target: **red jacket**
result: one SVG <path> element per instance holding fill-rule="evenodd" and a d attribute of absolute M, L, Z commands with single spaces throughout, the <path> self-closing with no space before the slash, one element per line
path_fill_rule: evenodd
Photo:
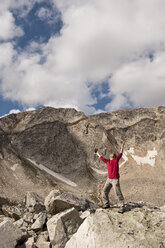
<path fill-rule="evenodd" d="M 119 166 L 118 162 L 122 155 L 122 153 L 119 153 L 117 157 L 116 158 L 112 160 L 108 160 L 104 158 L 101 156 L 100 159 L 107 164 L 108 173 L 108 177 L 111 179 L 114 179 L 119 178 Z"/>

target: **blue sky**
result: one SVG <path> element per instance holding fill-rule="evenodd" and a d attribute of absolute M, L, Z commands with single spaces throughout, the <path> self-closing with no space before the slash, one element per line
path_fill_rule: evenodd
<path fill-rule="evenodd" d="M 60 13 L 58 10 L 54 10 L 50 12 L 49 21 L 46 16 L 40 17 L 38 16 L 38 12 L 42 9 L 43 9 L 48 12 L 49 11 L 51 11 L 51 3 L 48 1 L 43 1 L 40 3 L 35 3 L 32 8 L 27 14 L 25 18 L 23 15 L 23 17 L 19 15 L 19 11 L 17 10 L 13 10 L 13 15 L 15 19 L 15 24 L 21 27 L 23 30 L 25 34 L 22 36 L 16 39 L 16 50 L 19 46 L 22 49 L 26 48 L 27 45 L 32 41 L 38 42 L 42 42 L 46 43 L 51 37 L 51 36 L 56 34 L 58 35 L 62 27 L 62 21 L 60 17 Z"/>
<path fill-rule="evenodd" d="M 31 108 L 37 108 L 41 106 L 64 107 L 73 107 L 88 114 L 110 111 L 123 108 L 140 107 L 151 107 L 165 105 L 165 37 L 164 28 L 165 18 L 164 14 L 165 4 L 163 0 L 130 1 L 100 0 L 71 0 L 67 1 L 47 0 L 31 0 L 26 3 L 20 0 L 10 0 L 0 4 L 0 100 L 0 117 L 14 110 L 25 110 Z"/>

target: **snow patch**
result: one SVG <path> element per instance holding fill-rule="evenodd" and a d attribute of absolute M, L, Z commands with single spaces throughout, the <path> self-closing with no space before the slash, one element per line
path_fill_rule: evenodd
<path fill-rule="evenodd" d="M 24 111 L 26 112 L 27 111 L 33 111 L 37 109 L 33 107 L 30 108 L 27 108 L 27 109 L 20 111 L 22 110 L 16 109 L 12 109 L 8 112 L 10 113 L 5 114 L 1 116 L 0 115 L 0 119 L 7 116 L 11 114 L 17 114 Z"/>
<path fill-rule="evenodd" d="M 150 150 L 148 151 L 146 156 L 145 157 L 141 157 L 136 155 L 133 154 L 135 154 L 134 152 L 134 148 L 130 148 L 128 151 L 131 155 L 133 159 L 137 162 L 138 165 L 144 164 L 148 164 L 152 166 L 153 168 L 155 165 L 155 158 L 158 154 L 154 146 L 153 150 Z"/>
<path fill-rule="evenodd" d="M 9 111 L 9 115 L 12 114 L 16 114 L 22 112 L 18 109 L 13 109 Z"/>
<path fill-rule="evenodd" d="M 49 169 L 41 164 L 37 164 L 36 162 L 32 160 L 27 158 L 30 162 L 34 164 L 35 166 L 41 170 L 45 171 L 46 172 L 54 177 L 59 180 L 73 187 L 77 187 L 77 184 L 76 184 L 70 180 L 66 178 L 60 174 L 59 173 L 55 173 L 55 172 Z"/>
<path fill-rule="evenodd" d="M 32 107 L 25 110 L 26 111 L 32 111 L 36 110 L 36 109 Z"/>
<path fill-rule="evenodd" d="M 105 171 L 107 172 L 94 168 L 95 167 L 90 167 L 90 168 L 99 174 L 105 175 L 109 172 Z"/>
<path fill-rule="evenodd" d="M 122 157 L 124 160 L 119 166 L 120 168 L 122 166 L 128 161 L 127 152 L 123 152 Z"/>

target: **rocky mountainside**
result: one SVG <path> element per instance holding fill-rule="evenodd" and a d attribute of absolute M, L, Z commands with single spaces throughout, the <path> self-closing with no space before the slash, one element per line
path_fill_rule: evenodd
<path fill-rule="evenodd" d="M 82 194 L 92 200 L 100 204 L 100 194 L 107 175 L 106 166 L 98 159 L 94 153 L 94 149 L 97 147 L 102 155 L 108 158 L 110 152 L 119 152 L 121 144 L 125 141 L 125 150 L 120 163 L 121 186 L 126 202 L 133 201 L 140 201 L 151 202 L 157 206 L 161 206 L 165 204 L 165 194 L 164 192 L 165 182 L 164 178 L 165 174 L 165 107 L 128 109 L 88 116 L 73 109 L 58 109 L 46 107 L 33 111 L 24 112 L 9 115 L 0 119 L 0 195 L 0 205 L 7 201 L 18 202 L 25 196 L 27 191 L 33 191 L 44 197 L 54 188 Z M 115 198 L 112 191 L 111 196 L 111 201 L 115 204 Z"/>

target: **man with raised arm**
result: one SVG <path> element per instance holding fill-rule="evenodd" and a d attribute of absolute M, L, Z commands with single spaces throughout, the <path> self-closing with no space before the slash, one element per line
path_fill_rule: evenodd
<path fill-rule="evenodd" d="M 110 207 L 108 195 L 112 187 L 114 188 L 114 190 L 119 202 L 119 204 L 122 208 L 121 209 L 121 213 L 123 210 L 124 202 L 124 198 L 120 188 L 119 177 L 119 161 L 122 156 L 123 151 L 124 147 L 124 144 L 123 144 L 120 152 L 117 156 L 113 153 L 111 153 L 109 157 L 110 159 L 108 160 L 104 158 L 98 153 L 97 148 L 95 151 L 98 156 L 103 162 L 107 164 L 108 174 L 108 178 L 104 186 L 102 194 L 103 208 L 108 208 Z"/>

